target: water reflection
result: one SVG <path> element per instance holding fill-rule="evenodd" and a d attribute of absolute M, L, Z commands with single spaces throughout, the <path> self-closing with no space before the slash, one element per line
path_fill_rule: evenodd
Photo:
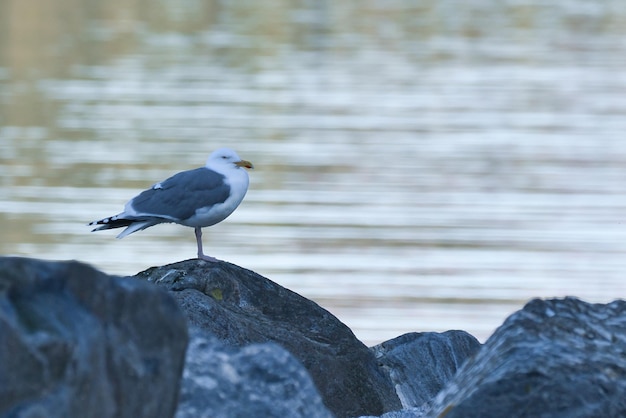
<path fill-rule="evenodd" d="M 624 296 L 623 272 L 626 159 L 626 76 L 622 71 L 625 61 L 626 12 L 617 0 L 594 4 L 578 1 L 551 4 L 427 1 L 415 5 L 404 2 L 285 2 L 272 7 L 241 2 L 163 2 L 150 10 L 124 2 L 55 0 L 38 11 L 16 1 L 0 2 L 0 16 L 6 16 L 0 35 L 0 253 L 87 261 L 110 273 L 131 274 L 151 266 L 194 256 L 193 230 L 176 226 L 160 226 L 119 241 L 106 234 L 89 234 L 85 223 L 120 210 L 125 201 L 147 186 L 176 172 L 201 165 L 210 151 L 226 144 L 256 164 L 247 198 L 230 220 L 205 232 L 206 252 L 249 268 L 316 300 L 341 318 L 365 341 L 372 344 L 406 331 L 463 328 L 484 339 L 503 318 L 533 296 L 575 295 L 602 302 Z"/>

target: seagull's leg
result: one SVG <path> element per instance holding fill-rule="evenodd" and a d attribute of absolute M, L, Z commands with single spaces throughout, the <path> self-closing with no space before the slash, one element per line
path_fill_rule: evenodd
<path fill-rule="evenodd" d="M 216 258 L 208 256 L 203 253 L 202 238 L 202 232 L 201 227 L 195 227 L 195 234 L 197 243 L 198 253 L 198 259 L 200 259 L 211 262 L 215 262 L 220 261 L 216 259 Z"/>

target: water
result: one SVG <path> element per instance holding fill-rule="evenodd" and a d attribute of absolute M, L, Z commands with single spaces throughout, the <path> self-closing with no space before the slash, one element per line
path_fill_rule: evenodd
<path fill-rule="evenodd" d="M 255 164 L 248 195 L 239 209 L 224 223 L 205 230 L 205 252 L 255 271 L 314 300 L 340 318 L 368 345 L 411 331 L 465 329 L 483 340 L 510 314 L 532 297 L 576 295 L 590 301 L 605 302 L 625 296 L 626 210 L 626 12 L 621 1 L 495 2 L 480 0 L 468 2 L 435 1 L 287 2 L 267 6 L 245 1 L 211 2 L 163 0 L 150 10 L 122 2 L 54 0 L 36 11 L 17 1 L 0 2 L 0 14 L 10 22 L 0 32 L 0 253 L 52 259 L 79 259 L 112 274 L 133 274 L 146 268 L 195 256 L 195 242 L 192 229 L 165 224 L 117 241 L 113 231 L 90 234 L 86 222 L 120 212 L 126 199 L 177 171 L 201 166 L 212 149 L 228 145 Z"/>

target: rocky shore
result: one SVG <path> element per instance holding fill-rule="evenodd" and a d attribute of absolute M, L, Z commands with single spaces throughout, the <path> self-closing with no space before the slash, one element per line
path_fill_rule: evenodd
<path fill-rule="evenodd" d="M 439 333 L 409 333 L 368 349 L 346 326 L 319 305 L 255 273 L 225 262 L 214 263 L 192 260 L 149 269 L 132 277 L 112 277 L 80 262 L 52 262 L 24 258 L 0 257 L 0 417 L 175 417 L 180 418 L 281 417 L 387 417 L 615 417 L 626 416 L 626 303 L 620 299 L 608 304 L 590 304 L 575 298 L 534 300 L 508 318 L 483 346 L 464 330 Z"/>

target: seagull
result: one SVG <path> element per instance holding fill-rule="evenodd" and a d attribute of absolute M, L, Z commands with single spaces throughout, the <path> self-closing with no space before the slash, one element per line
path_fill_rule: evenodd
<path fill-rule="evenodd" d="M 124 211 L 116 215 L 89 223 L 90 226 L 99 225 L 92 232 L 102 230 L 127 227 L 116 237 L 120 239 L 135 232 L 162 223 L 175 223 L 194 228 L 199 259 L 217 263 L 216 258 L 204 254 L 202 244 L 202 228 L 214 225 L 226 219 L 241 204 L 249 185 L 249 178 L 246 169 L 254 169 L 253 164 L 240 158 L 235 151 L 229 148 L 221 148 L 210 154 L 204 167 L 178 173 L 144 191 L 126 203 Z"/>

